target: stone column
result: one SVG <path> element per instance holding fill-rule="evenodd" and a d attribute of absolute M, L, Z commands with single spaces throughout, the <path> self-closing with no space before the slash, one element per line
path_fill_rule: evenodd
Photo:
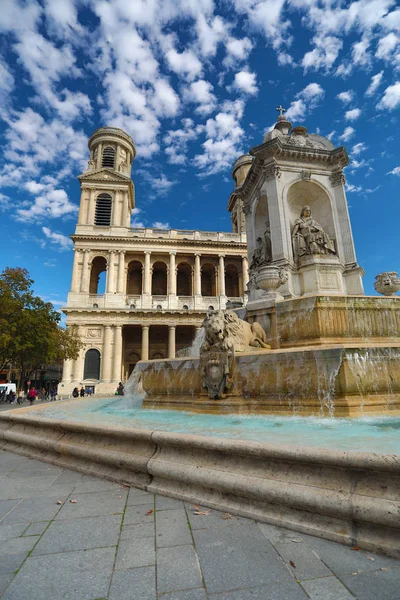
<path fill-rule="evenodd" d="M 176 253 L 174 252 L 170 252 L 169 278 L 169 294 L 172 295 L 176 295 L 177 284 L 176 277 L 177 277 L 176 270 L 176 263 L 175 259 Z"/>
<path fill-rule="evenodd" d="M 169 326 L 168 350 L 168 358 L 175 358 L 176 344 L 175 336 L 176 330 L 176 326 Z"/>
<path fill-rule="evenodd" d="M 87 208 L 88 198 L 90 198 L 90 190 L 86 189 L 83 189 L 81 195 L 80 205 L 79 209 L 78 220 L 77 224 L 80 225 L 85 224 L 86 219 L 87 215 Z"/>
<path fill-rule="evenodd" d="M 115 259 L 115 251 L 110 251 L 109 254 L 109 258 L 107 268 L 107 290 L 106 288 L 107 293 L 111 293 L 114 292 L 115 288 L 115 263 L 114 265 Z"/>
<path fill-rule="evenodd" d="M 119 192 L 116 188 L 114 191 L 113 205 L 112 216 L 111 225 L 114 226 L 119 226 L 120 224 L 120 211 L 119 196 Z"/>
<path fill-rule="evenodd" d="M 90 250 L 85 250 L 81 251 L 83 252 L 83 263 L 81 277 L 80 288 L 80 292 L 83 293 L 88 293 L 89 291 L 89 284 L 88 280 L 89 270 L 89 256 Z"/>
<path fill-rule="evenodd" d="M 124 251 L 119 251 L 119 256 L 118 275 L 118 279 L 117 292 L 120 293 L 125 293 L 126 291 L 126 286 L 124 286 L 125 272 L 126 271 L 125 266 L 125 256 L 126 252 Z"/>
<path fill-rule="evenodd" d="M 118 383 L 121 379 L 122 353 L 123 342 L 122 335 L 122 325 L 116 325 L 114 333 L 114 348 L 113 367 L 113 371 L 112 380 Z"/>
<path fill-rule="evenodd" d="M 80 281 L 79 274 L 80 266 L 79 264 L 82 257 L 81 255 L 82 251 L 80 249 L 74 248 L 74 255 L 72 275 L 71 286 L 71 293 L 75 293 L 79 292 L 80 286 Z"/>
<path fill-rule="evenodd" d="M 242 294 L 244 297 L 244 293 L 246 289 L 248 281 L 249 281 L 248 268 L 248 261 L 247 257 L 242 257 L 242 276 L 243 290 Z"/>
<path fill-rule="evenodd" d="M 109 383 L 111 379 L 111 364 L 112 342 L 112 327 L 109 325 L 105 325 L 104 327 L 103 348 L 101 370 L 101 378 L 103 382 Z"/>
<path fill-rule="evenodd" d="M 149 358 L 149 326 L 145 325 L 143 326 L 142 327 L 142 341 L 141 356 L 141 360 L 148 360 Z"/>
<path fill-rule="evenodd" d="M 102 143 L 100 142 L 97 147 L 98 151 L 97 156 L 97 164 L 96 168 L 99 169 L 101 168 L 102 158 Z"/>
<path fill-rule="evenodd" d="M 194 278 L 194 294 L 197 295 L 201 295 L 201 275 L 200 258 L 201 254 L 196 254 L 195 257 Z"/>
<path fill-rule="evenodd" d="M 74 361 L 71 359 L 66 359 L 68 360 L 64 360 L 63 366 L 63 370 L 62 381 L 68 383 L 72 380 L 73 372 Z"/>
<path fill-rule="evenodd" d="M 85 355 L 87 350 L 86 346 L 80 350 L 78 358 L 74 362 L 73 377 L 73 381 L 80 382 L 82 381 L 84 374 L 84 367 Z M 77 332 L 81 339 L 85 337 L 85 332 L 83 327 L 79 326 Z"/>
<path fill-rule="evenodd" d="M 225 296 L 225 274 L 224 257 L 223 255 L 219 255 L 219 272 L 218 270 L 219 276 L 219 295 L 221 296 Z"/>
<path fill-rule="evenodd" d="M 89 203 L 87 215 L 87 220 L 86 224 L 94 226 L 95 209 L 96 205 L 96 190 L 91 188 L 90 192 Z"/>
<path fill-rule="evenodd" d="M 147 251 L 143 254 L 145 254 L 144 276 L 144 294 L 146 294 L 150 295 L 151 293 L 151 275 L 150 262 L 151 252 Z"/>

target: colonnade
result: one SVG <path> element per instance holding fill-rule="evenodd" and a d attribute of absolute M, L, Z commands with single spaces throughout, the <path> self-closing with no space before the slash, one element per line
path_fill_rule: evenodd
<path fill-rule="evenodd" d="M 94 348 L 100 352 L 100 380 L 105 383 L 118 383 L 122 377 L 123 349 L 123 325 L 103 325 L 103 331 L 102 342 L 90 346 L 82 350 L 76 360 L 65 360 L 63 370 L 63 381 L 71 381 L 78 386 L 84 379 L 85 356 L 87 351 Z M 151 324 L 138 325 L 141 327 L 141 360 L 148 360 L 150 347 L 150 330 Z M 171 324 L 166 326 L 168 327 L 168 350 L 167 352 L 168 358 L 175 358 L 176 352 L 176 334 L 177 324 Z M 78 327 L 78 332 L 80 336 L 84 337 L 84 332 L 82 327 Z M 195 332 L 197 333 L 201 326 L 195 326 Z"/>
<path fill-rule="evenodd" d="M 107 253 L 106 266 L 107 273 L 106 284 L 106 293 L 126 293 L 128 267 L 125 250 L 111 250 Z M 91 261 L 91 255 L 94 251 L 87 249 L 75 249 L 71 289 L 71 293 L 89 293 L 90 274 L 93 259 L 103 254 L 94 254 Z M 143 282 L 142 293 L 150 296 L 152 292 L 152 254 L 154 258 L 153 262 L 164 262 L 165 253 L 161 254 L 149 251 L 144 251 L 144 265 L 142 261 Z M 177 295 L 177 252 L 172 250 L 169 254 L 169 264 L 167 268 L 167 293 L 172 296 Z M 226 296 L 225 273 L 226 259 L 238 257 L 218 254 L 218 264 L 215 270 L 218 283 L 218 291 L 215 295 Z M 202 272 L 201 253 L 195 253 L 193 271 L 193 293 L 199 297 L 202 293 L 201 276 Z M 247 257 L 243 256 L 241 260 L 242 270 L 238 274 L 242 280 L 242 289 L 240 294 L 242 296 L 248 282 L 248 264 Z M 204 257 L 203 264 L 211 264 L 215 256 L 209 255 Z M 184 256 L 188 263 L 193 255 L 186 253 Z"/>

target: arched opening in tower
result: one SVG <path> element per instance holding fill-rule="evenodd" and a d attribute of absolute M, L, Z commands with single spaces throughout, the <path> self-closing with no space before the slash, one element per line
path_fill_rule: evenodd
<path fill-rule="evenodd" d="M 212 264 L 206 264 L 202 265 L 201 272 L 201 292 L 202 296 L 216 296 L 215 268 Z"/>
<path fill-rule="evenodd" d="M 177 280 L 177 296 L 192 296 L 192 270 L 191 266 L 187 263 L 181 263 L 178 265 Z"/>
<path fill-rule="evenodd" d="M 157 262 L 153 265 L 152 286 L 152 295 L 159 296 L 167 296 L 167 267 L 165 263 L 161 262 Z"/>
<path fill-rule="evenodd" d="M 93 259 L 92 262 L 90 275 L 89 294 L 104 294 L 105 292 L 106 277 L 107 265 L 106 258 L 99 256 Z"/>

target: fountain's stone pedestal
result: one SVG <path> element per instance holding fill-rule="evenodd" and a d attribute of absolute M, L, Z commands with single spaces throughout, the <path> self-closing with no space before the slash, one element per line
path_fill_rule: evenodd
<path fill-rule="evenodd" d="M 354 345 L 340 345 L 277 350 L 269 352 L 258 351 L 235 354 L 231 378 L 231 386 L 226 398 L 212 400 L 202 387 L 201 374 L 198 358 L 187 358 L 176 360 L 162 360 L 138 363 L 137 367 L 141 372 L 142 385 L 147 394 L 143 405 L 147 407 L 180 409 L 198 412 L 292 414 L 322 416 L 338 416 L 353 417 L 368 414 L 400 414 L 400 346 L 363 347 Z"/>
<path fill-rule="evenodd" d="M 258 321 L 266 331 L 273 348 L 288 348 L 312 345 L 362 344 L 375 345 L 400 344 L 400 298 L 396 297 L 354 296 L 339 296 L 315 295 L 313 296 L 279 301 L 275 305 L 265 306 L 261 304 L 257 308 L 246 311 L 248 321 Z"/>

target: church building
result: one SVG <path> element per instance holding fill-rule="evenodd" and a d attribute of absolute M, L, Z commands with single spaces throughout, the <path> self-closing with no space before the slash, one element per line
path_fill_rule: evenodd
<path fill-rule="evenodd" d="M 95 393 L 112 394 L 120 381 L 126 381 L 139 360 L 174 358 L 178 351 L 191 345 L 208 310 L 225 308 L 228 302 L 240 305 L 245 303 L 248 278 L 248 270 L 245 222 L 241 201 L 237 200 L 230 207 L 233 232 L 213 232 L 193 230 L 145 228 L 131 227 L 131 217 L 135 204 L 135 188 L 130 174 L 136 152 L 132 138 L 119 128 L 106 127 L 96 130 L 89 140 L 90 157 L 87 169 L 79 177 L 81 188 L 79 215 L 74 235 L 74 256 L 71 287 L 66 306 L 63 310 L 67 316 L 67 325 L 76 327 L 85 345 L 77 359 L 65 361 L 59 393 L 65 396 L 81 385 L 94 388 Z M 250 166 L 244 157 L 244 165 L 236 161 L 233 173 L 234 179 L 243 177 Z"/>

